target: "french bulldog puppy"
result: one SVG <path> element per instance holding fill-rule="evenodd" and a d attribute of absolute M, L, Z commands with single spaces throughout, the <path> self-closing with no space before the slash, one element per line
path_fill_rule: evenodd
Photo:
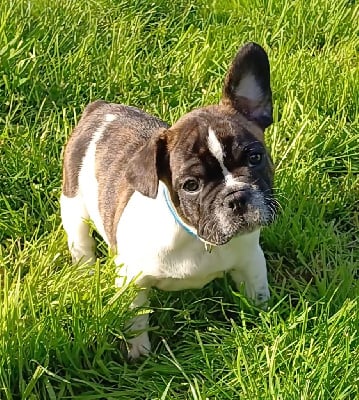
<path fill-rule="evenodd" d="M 260 228 L 272 222 L 276 213 L 276 202 L 273 196 L 272 185 L 274 172 L 271 160 L 264 143 L 264 131 L 272 122 L 272 97 L 270 85 L 270 69 L 267 54 L 258 44 L 248 43 L 239 50 L 226 76 L 220 104 L 196 109 L 183 116 L 171 127 L 161 120 L 134 107 L 97 101 L 88 105 L 66 146 L 63 165 L 63 188 L 61 198 L 61 215 L 73 261 L 92 264 L 95 260 L 94 243 L 87 220 L 91 220 L 105 241 L 116 253 L 117 274 L 116 285 L 120 287 L 134 280 L 140 289 L 131 307 L 142 307 L 148 303 L 148 291 L 153 286 L 167 291 L 202 287 L 215 278 L 229 272 L 237 286 L 244 282 L 246 293 L 255 303 L 265 303 L 269 298 L 265 257 L 259 243 Z M 149 353 L 148 314 L 141 313 L 128 323 L 133 336 L 128 341 L 128 355 L 131 360 Z"/>

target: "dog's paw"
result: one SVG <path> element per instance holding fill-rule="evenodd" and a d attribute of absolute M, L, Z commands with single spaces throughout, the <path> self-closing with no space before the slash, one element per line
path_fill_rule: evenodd
<path fill-rule="evenodd" d="M 268 287 L 265 287 L 260 290 L 261 291 L 256 292 L 254 299 L 254 302 L 256 306 L 258 306 L 264 310 L 267 310 L 268 308 L 268 302 L 270 298 L 270 293 Z"/>
<path fill-rule="evenodd" d="M 268 302 L 270 298 L 270 294 L 268 286 L 264 284 L 259 286 L 250 285 L 246 285 L 245 290 L 247 297 L 251 300 L 252 304 L 265 310 L 268 308 Z"/>
<path fill-rule="evenodd" d="M 127 356 L 130 361 L 135 361 L 142 356 L 146 356 L 150 353 L 151 347 L 149 337 L 147 332 L 145 332 L 141 334 L 140 335 L 128 340 L 128 352 Z"/>

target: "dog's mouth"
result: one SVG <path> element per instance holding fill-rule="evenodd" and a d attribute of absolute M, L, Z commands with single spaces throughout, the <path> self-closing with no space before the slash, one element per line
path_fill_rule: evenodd
<path fill-rule="evenodd" d="M 204 243 L 208 243 L 213 246 L 220 246 L 224 245 L 234 238 L 243 235 L 251 233 L 256 230 L 273 222 L 276 214 L 273 208 L 263 204 L 261 207 L 250 205 L 239 215 L 228 214 L 219 208 L 214 210 L 201 219 L 197 231 L 198 236 Z"/>
<path fill-rule="evenodd" d="M 254 225 L 250 226 L 246 226 L 245 228 L 238 229 L 234 229 L 230 233 L 230 231 L 226 232 L 220 231 L 214 232 L 210 234 L 205 232 L 197 234 L 199 238 L 206 246 L 221 246 L 226 244 L 230 242 L 233 238 L 238 237 L 242 235 L 248 234 L 260 228 L 263 225 Z"/>

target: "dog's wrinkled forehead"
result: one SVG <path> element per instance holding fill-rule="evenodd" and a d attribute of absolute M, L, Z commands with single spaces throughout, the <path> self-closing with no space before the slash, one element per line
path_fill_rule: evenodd
<path fill-rule="evenodd" d="M 211 170 L 211 165 L 213 168 L 212 173 L 218 172 L 218 165 L 220 168 L 219 172 L 226 176 L 228 169 L 234 167 L 239 157 L 242 150 L 253 143 L 257 144 L 264 148 L 263 137 L 263 131 L 257 126 L 238 114 L 226 113 L 226 108 L 219 106 L 213 106 L 202 109 L 193 111 L 177 122 L 171 129 L 173 132 L 172 140 L 170 145 L 176 155 L 172 164 L 174 168 L 178 167 L 182 169 L 195 168 L 196 160 L 198 160 L 199 168 L 204 165 Z M 187 163 L 190 159 L 193 163 Z"/>

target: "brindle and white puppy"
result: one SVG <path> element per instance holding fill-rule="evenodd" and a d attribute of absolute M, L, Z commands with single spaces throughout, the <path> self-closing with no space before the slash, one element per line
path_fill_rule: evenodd
<path fill-rule="evenodd" d="M 136 108 L 99 101 L 88 104 L 66 147 L 64 158 L 63 191 L 61 198 L 61 212 L 63 224 L 68 236 L 68 243 L 74 262 L 95 262 L 94 241 L 90 236 L 87 220 L 91 219 L 108 245 L 115 249 L 118 269 L 117 286 L 135 279 L 141 289 L 133 303 L 133 307 L 145 306 L 149 288 L 156 287 L 165 290 L 177 290 L 202 287 L 213 279 L 228 271 L 237 285 L 244 281 L 247 295 L 258 304 L 269 300 L 265 257 L 259 244 L 260 227 L 271 222 L 275 215 L 275 202 L 272 191 L 273 167 L 265 146 L 263 132 L 272 122 L 272 101 L 269 63 L 265 51 L 256 43 L 250 43 L 239 49 L 225 80 L 221 103 L 193 110 L 181 118 L 171 127 L 159 119 Z M 129 357 L 134 359 L 151 351 L 147 332 L 148 314 L 143 314 L 134 318 L 129 329 L 139 334 L 129 340 Z"/>

